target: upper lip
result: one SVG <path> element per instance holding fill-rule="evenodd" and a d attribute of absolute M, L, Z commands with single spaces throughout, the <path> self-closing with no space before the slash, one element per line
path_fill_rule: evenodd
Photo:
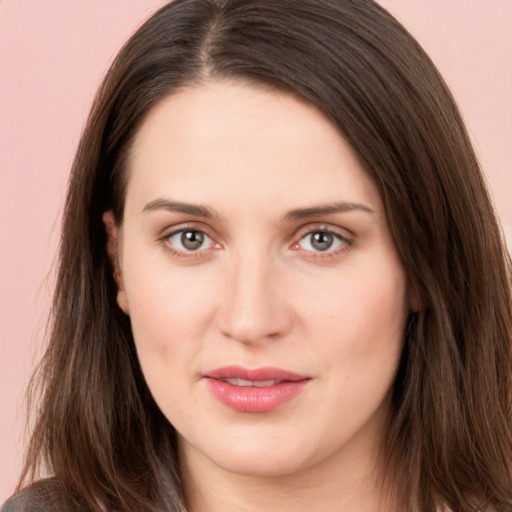
<path fill-rule="evenodd" d="M 236 378 L 251 381 L 266 381 L 270 380 L 281 381 L 299 381 L 309 379 L 310 377 L 286 370 L 274 367 L 263 367 L 252 369 L 248 369 L 240 366 L 232 365 L 214 369 L 204 374 L 203 377 L 215 379 L 232 379 Z"/>

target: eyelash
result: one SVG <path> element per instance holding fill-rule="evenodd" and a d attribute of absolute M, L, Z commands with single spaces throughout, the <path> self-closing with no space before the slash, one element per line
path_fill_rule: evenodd
<path fill-rule="evenodd" d="M 320 226 L 309 227 L 300 234 L 298 241 L 293 244 L 291 248 L 297 251 L 301 250 L 300 245 L 299 244 L 308 237 L 310 237 L 318 233 L 327 234 L 333 236 L 341 245 L 333 250 L 329 248 L 325 251 L 304 250 L 309 258 L 326 260 L 338 257 L 345 253 L 353 247 L 354 243 L 353 239 L 325 225 L 318 225 Z"/>
<path fill-rule="evenodd" d="M 212 250 L 216 250 L 222 246 L 215 241 L 213 237 L 209 235 L 205 229 L 197 226 L 187 226 L 185 225 L 164 234 L 159 241 L 163 243 L 165 247 L 174 257 L 181 258 L 186 258 L 190 260 L 199 258 L 203 258 Z M 298 240 L 291 245 L 291 249 L 295 251 L 301 251 L 300 243 L 308 237 L 318 233 L 327 234 L 334 237 L 341 245 L 333 250 L 329 248 L 325 251 L 303 250 L 309 258 L 321 259 L 325 260 L 337 257 L 349 250 L 353 247 L 354 243 L 353 239 L 336 231 L 329 227 L 324 225 L 305 228 L 298 236 Z M 209 239 L 212 246 L 204 249 L 192 250 L 177 250 L 169 240 L 173 237 L 187 232 L 193 232 L 200 233 Z"/>
<path fill-rule="evenodd" d="M 187 226 L 185 225 L 171 231 L 163 235 L 160 239 L 164 246 L 174 257 L 181 258 L 186 258 L 190 260 L 198 258 L 203 258 L 206 256 L 205 252 L 214 250 L 220 247 L 220 244 L 216 243 L 212 236 L 207 233 L 205 229 L 194 226 Z M 215 247 L 210 247 L 205 249 L 193 250 L 180 250 L 174 248 L 170 241 L 171 238 L 177 235 L 181 234 L 191 232 L 200 233 L 207 237 Z"/>

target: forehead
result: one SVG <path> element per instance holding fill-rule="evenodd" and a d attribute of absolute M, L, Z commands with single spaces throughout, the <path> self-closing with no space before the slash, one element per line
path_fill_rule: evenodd
<path fill-rule="evenodd" d="M 378 202 L 378 195 L 350 148 L 335 126 L 313 105 L 295 96 L 254 86 L 227 82 L 211 82 L 204 85 L 187 88 L 167 97 L 149 113 L 135 139 L 130 158 L 127 200 L 148 201 L 164 195 L 172 197 L 179 193 L 181 200 L 201 202 L 223 201 L 227 204 L 228 198 L 237 199 L 295 202 L 306 204 L 314 199 L 323 202 L 344 200 Z"/>

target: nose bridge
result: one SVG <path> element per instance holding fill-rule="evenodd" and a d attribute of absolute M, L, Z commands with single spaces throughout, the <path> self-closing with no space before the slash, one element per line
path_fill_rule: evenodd
<path fill-rule="evenodd" d="M 290 319 L 279 285 L 280 280 L 279 271 L 276 259 L 268 251 L 261 247 L 246 247 L 241 248 L 231 255 L 229 263 L 230 270 L 225 285 L 225 291 L 219 313 L 219 327 L 223 334 L 244 343 L 257 343 L 270 338 L 274 339 L 282 335 L 289 329 Z"/>

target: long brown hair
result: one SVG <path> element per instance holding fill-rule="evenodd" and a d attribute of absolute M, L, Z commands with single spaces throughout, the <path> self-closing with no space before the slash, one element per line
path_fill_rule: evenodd
<path fill-rule="evenodd" d="M 412 288 L 421 299 L 421 310 L 410 317 L 401 361 L 394 386 L 386 455 L 394 497 L 404 510 L 432 512 L 444 506 L 458 512 L 493 509 L 497 512 L 512 511 L 512 328 L 511 265 L 476 157 L 457 108 L 439 73 L 418 44 L 397 21 L 371 0 L 175 0 L 154 14 L 122 48 L 98 93 L 75 158 L 66 204 L 49 345 L 33 384 L 40 391 L 39 406 L 21 483 L 34 478 L 43 466 L 86 501 L 92 510 L 158 511 L 183 509 L 174 430 L 152 400 L 137 360 L 129 320 L 116 305 L 116 286 L 108 260 L 102 213 L 112 208 L 118 223 L 122 222 L 127 160 L 134 135 L 150 108 L 181 87 L 214 79 L 235 79 L 300 95 L 322 110 L 348 141 L 383 198 L 390 229 Z"/>

